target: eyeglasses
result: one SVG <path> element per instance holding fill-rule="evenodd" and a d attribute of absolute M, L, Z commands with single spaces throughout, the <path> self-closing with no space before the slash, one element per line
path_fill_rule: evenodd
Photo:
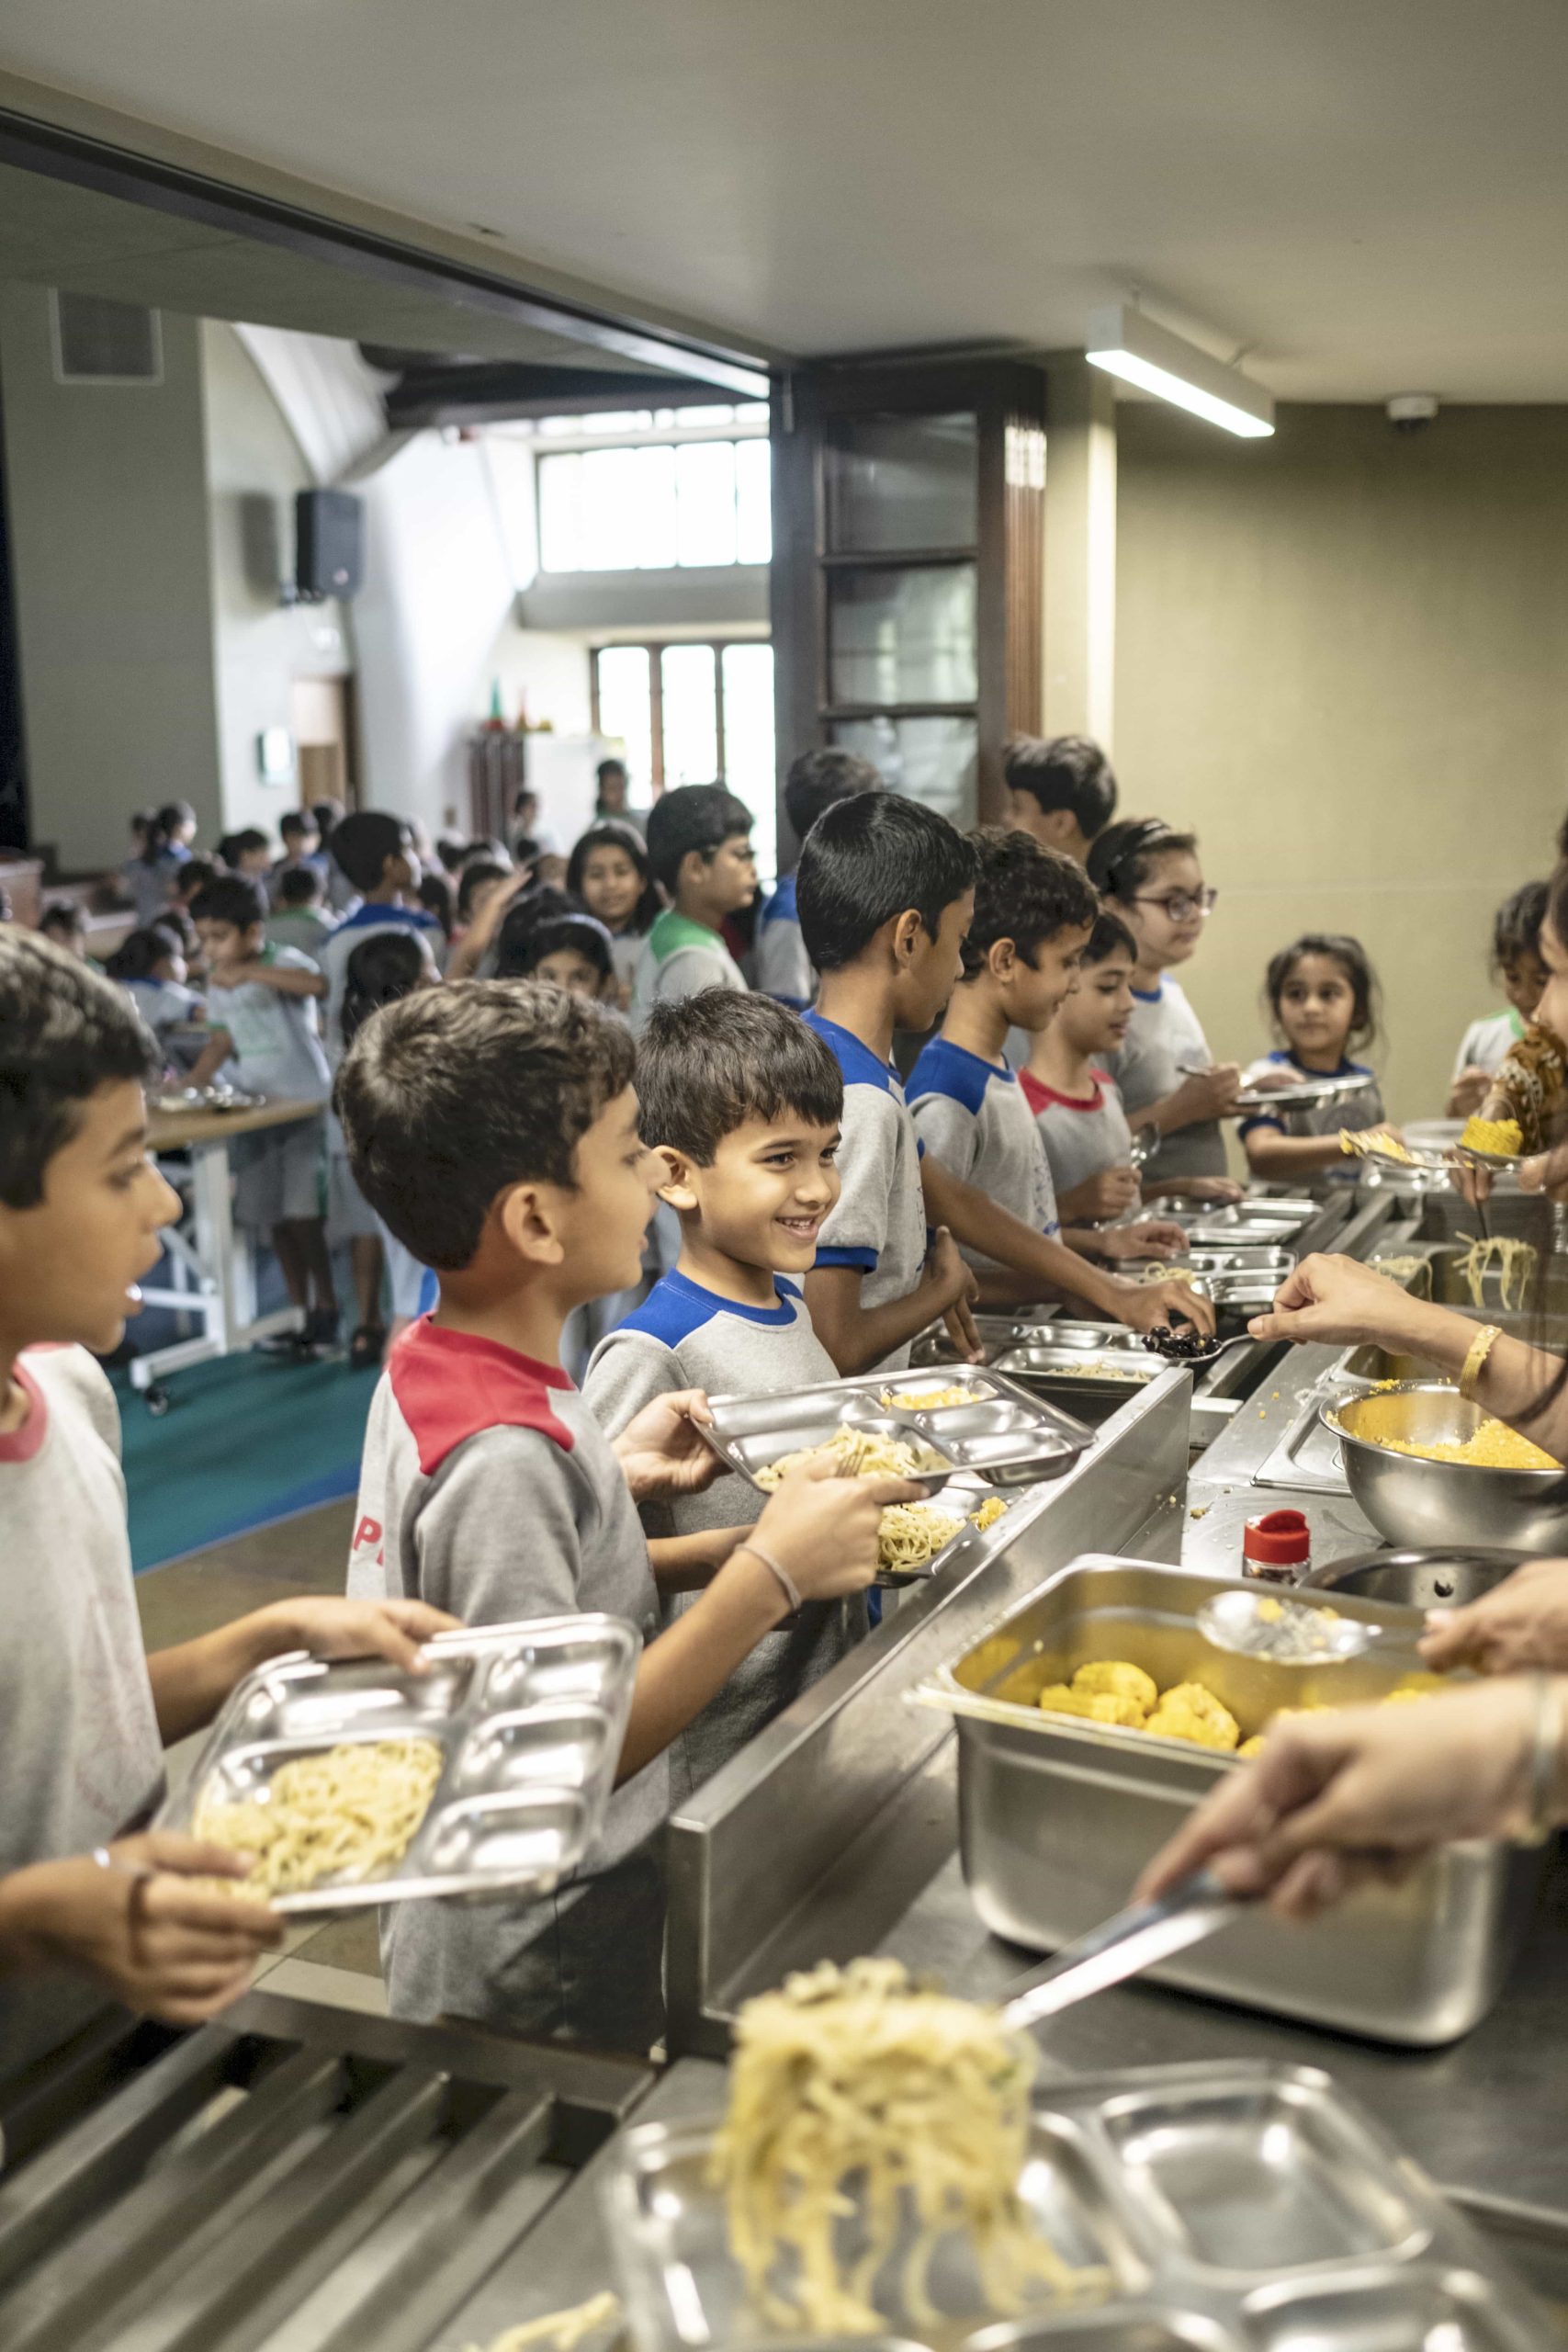
<path fill-rule="evenodd" d="M 1218 898 L 1218 890 L 1211 886 L 1195 894 L 1181 890 L 1164 895 L 1135 894 L 1133 902 L 1152 904 L 1162 909 L 1174 923 L 1184 922 L 1195 915 L 1205 918 L 1213 912 Z"/>

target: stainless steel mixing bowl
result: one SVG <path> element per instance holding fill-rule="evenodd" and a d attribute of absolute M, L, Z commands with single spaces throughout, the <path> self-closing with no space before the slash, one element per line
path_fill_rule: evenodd
<path fill-rule="evenodd" d="M 1453 1386 L 1439 1382 L 1408 1382 L 1322 1407 L 1320 1418 L 1337 1439 L 1351 1495 L 1372 1525 L 1392 1544 L 1410 1545 L 1476 1544 L 1514 1548 L 1538 1556 L 1568 1550 L 1568 1472 L 1562 1469 L 1511 1469 L 1434 1460 L 1397 1453 L 1376 1442 L 1371 1432 L 1413 1443 L 1463 1443 L 1487 1417 L 1481 1408 L 1461 1398 Z"/>

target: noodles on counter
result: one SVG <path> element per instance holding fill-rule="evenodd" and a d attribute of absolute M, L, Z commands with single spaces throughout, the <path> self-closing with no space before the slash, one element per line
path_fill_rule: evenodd
<path fill-rule="evenodd" d="M 744 2274 L 754 2312 L 771 2326 L 816 2332 L 888 2333 L 887 2318 L 870 2300 L 877 2274 L 914 2229 L 899 2274 L 909 2325 L 931 2325 L 941 2319 L 929 2296 L 929 2271 L 939 2240 L 956 2230 L 970 2239 L 989 2316 L 1018 2313 L 1033 2288 L 1062 2298 L 1104 2288 L 1103 2274 L 1073 2269 L 1042 2236 L 1018 2192 L 1029 2154 L 1031 2087 L 1036 2055 L 1027 2036 L 1008 2034 L 994 2011 L 916 1985 L 897 1961 L 863 1958 L 841 1971 L 827 1962 L 743 2005 L 737 2019 L 728 2114 L 713 2150 L 711 2177 L 726 2192 L 731 2253 Z M 856 2206 L 863 2216 L 865 2245 L 847 2266 L 834 2239 Z M 846 2185 L 854 2177 L 860 2192 L 853 2206 Z"/>
<path fill-rule="evenodd" d="M 351 1742 L 290 1759 L 276 1769 L 263 1796 L 231 1804 L 204 1796 L 197 1807 L 191 1835 L 257 1857 L 245 1879 L 211 1883 L 235 1894 L 263 1898 L 305 1891 L 332 1877 L 360 1883 L 400 1860 L 424 1816 L 442 1772 L 442 1749 L 428 1738 Z"/>
<path fill-rule="evenodd" d="M 620 2300 L 611 2291 L 603 2291 L 580 2305 L 507 2329 L 486 2347 L 486 2352 L 531 2352 L 531 2347 L 548 2346 L 551 2352 L 571 2352 L 589 2336 L 606 2327 L 620 2326 L 624 2316 Z M 468 2352 L 480 2352 L 480 2347 L 471 2346 Z"/>
<path fill-rule="evenodd" d="M 1500 1306 L 1506 1311 L 1517 1311 L 1524 1306 L 1539 1263 L 1539 1253 L 1534 1246 L 1521 1239 L 1497 1235 L 1482 1238 L 1461 1234 L 1458 1238 L 1468 1245 L 1456 1264 L 1456 1271 L 1468 1285 L 1472 1307 L 1483 1307 L 1487 1277 L 1496 1272 Z"/>

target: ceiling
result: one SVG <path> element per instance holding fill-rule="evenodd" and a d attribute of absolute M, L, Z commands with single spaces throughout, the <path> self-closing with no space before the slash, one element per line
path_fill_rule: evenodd
<path fill-rule="evenodd" d="M 1547 0 L 5 0 L 0 65 L 446 231 L 497 232 L 494 243 L 637 305 L 665 305 L 723 336 L 798 356 L 943 342 L 1075 345 L 1092 305 L 1129 291 L 1287 399 L 1370 399 L 1417 389 L 1464 401 L 1568 401 L 1568 6 Z M 186 265 L 199 306 L 235 314 L 220 285 L 229 256 L 190 253 Z M 388 321 L 372 339 L 410 344 L 418 338 Z"/>

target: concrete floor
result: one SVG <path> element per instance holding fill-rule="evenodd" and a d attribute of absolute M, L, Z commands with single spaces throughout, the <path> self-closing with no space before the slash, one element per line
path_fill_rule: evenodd
<path fill-rule="evenodd" d="M 351 1498 L 198 1552 L 139 1577 L 136 1587 L 146 1645 L 150 1651 L 196 1637 L 268 1602 L 307 1593 L 342 1592 L 355 1504 Z M 257 1979 L 277 1992 L 385 2015 L 374 1910 L 320 1927 L 302 1925 L 290 1932 L 281 1955 L 264 1963 Z M 200 1745 L 200 1736 L 170 1752 L 171 1777 L 189 1768 Z"/>

